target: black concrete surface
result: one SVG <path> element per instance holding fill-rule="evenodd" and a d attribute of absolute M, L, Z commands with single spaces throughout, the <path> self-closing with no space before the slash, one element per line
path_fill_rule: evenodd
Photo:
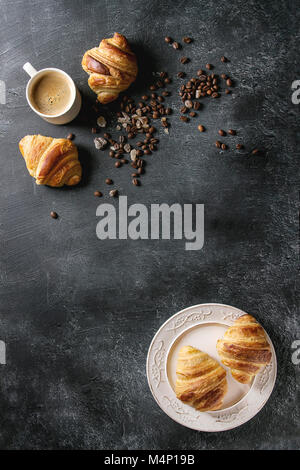
<path fill-rule="evenodd" d="M 300 106 L 291 102 L 291 83 L 299 78 L 300 1 L 147 1 L 1 1 L 0 56 L 0 79 L 6 83 L 6 104 L 0 104 L 1 282 L 0 338 L 7 344 L 7 365 L 0 365 L 0 449 L 299 449 L 299 367 L 291 362 L 292 342 L 299 338 L 298 245 Z M 153 400 L 147 384 L 145 369 L 147 350 L 155 332 L 166 319 L 184 307 L 202 302 L 220 302 L 236 306 L 256 316 L 268 331 L 276 347 L 279 371 L 275 390 L 263 410 L 248 423 L 234 430 L 217 434 L 199 433 L 180 426 L 165 415 Z M 137 98 L 147 90 L 152 74 L 166 69 L 172 78 L 170 105 L 174 108 L 169 137 L 161 131 L 159 151 L 149 158 L 142 186 L 136 188 L 131 184 L 129 168 L 115 169 L 110 158 L 94 148 L 91 129 L 96 118 L 92 109 L 95 96 L 88 87 L 86 74 L 81 67 L 82 54 L 115 31 L 126 34 L 138 56 L 140 70 L 139 79 L 130 92 Z M 110 176 L 122 195 L 128 195 L 128 203 L 205 203 L 205 243 L 202 250 L 186 252 L 182 241 L 120 240 L 99 241 L 96 236 L 96 207 L 101 202 L 119 203 L 110 199 L 103 180 Z M 64 138 L 70 131 L 75 134 L 84 171 L 83 181 L 78 187 L 58 189 L 37 186 L 28 173 L 18 149 L 18 141 L 26 134 L 41 134 Z M 61 68 L 73 76 L 85 102 L 82 111 L 73 123 L 59 127 L 44 122 L 29 109 L 24 95 L 28 77 L 21 68 L 28 60 L 38 69 L 51 66 Z M 215 73 L 229 73 L 235 84 L 232 95 L 206 102 L 200 115 L 188 125 L 180 121 L 177 71 L 184 69 L 191 75 L 208 62 L 215 64 Z M 231 149 L 221 154 L 214 146 L 218 129 L 236 128 L 239 136 L 226 139 Z M 177 53 L 163 41 L 167 34 L 180 41 L 189 34 L 195 41 Z M 108 131 L 115 129 L 113 105 L 104 110 L 110 121 Z M 239 154 L 233 147 L 241 140 L 247 149 Z M 190 63 L 183 66 L 178 62 L 181 55 L 191 57 Z M 105 195 L 101 201 L 92 195 L 95 190 L 102 190 Z M 201 135 L 195 126 L 201 122 L 208 130 Z M 59 213 L 59 219 L 54 220 L 49 216 L 51 209 Z M 219 62 L 222 54 L 231 59 L 226 65 Z M 249 153 L 256 146 L 263 151 L 254 156 Z"/>

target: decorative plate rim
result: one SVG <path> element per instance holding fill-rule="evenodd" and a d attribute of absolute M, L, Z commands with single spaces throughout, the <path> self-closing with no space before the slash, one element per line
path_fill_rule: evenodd
<path fill-rule="evenodd" d="M 270 343 L 272 352 L 272 361 L 260 371 L 255 377 L 252 385 L 248 392 L 236 403 L 224 409 L 207 412 L 200 412 L 185 404 L 176 398 L 175 394 L 169 383 L 166 372 L 166 364 L 169 352 L 176 339 L 189 329 L 201 324 L 218 323 L 231 326 L 237 318 L 247 313 L 242 310 L 229 305 L 217 303 L 205 303 L 195 305 L 182 309 L 166 320 L 156 332 L 149 346 L 146 363 L 146 369 L 148 384 L 153 397 L 162 410 L 172 419 L 178 423 L 195 430 L 207 432 L 219 432 L 232 429 L 241 425 L 253 418 L 263 407 L 268 400 L 274 388 L 277 374 L 277 362 L 275 350 L 272 342 L 266 331 L 265 332 Z M 218 318 L 208 319 L 211 315 Z M 169 324 L 171 328 L 166 328 Z M 152 371 L 150 366 L 154 366 Z"/>

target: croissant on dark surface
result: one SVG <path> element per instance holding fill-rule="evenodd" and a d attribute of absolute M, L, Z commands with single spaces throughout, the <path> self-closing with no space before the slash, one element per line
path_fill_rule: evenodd
<path fill-rule="evenodd" d="M 77 147 L 68 139 L 59 139 L 37 135 L 26 135 L 19 143 L 19 148 L 24 159 L 28 170 L 31 176 L 35 177 L 37 185 L 48 185 L 54 187 L 60 187 L 64 185 L 74 186 L 81 180 L 82 170 L 81 165 L 78 159 L 78 154 Z"/>
<path fill-rule="evenodd" d="M 175 392 L 178 399 L 202 412 L 209 411 L 218 410 L 222 405 L 224 397 L 227 391 L 227 382 L 225 369 L 214 359 L 207 354 L 191 346 L 183 346 L 179 352 L 176 372 L 177 378 Z"/>
<path fill-rule="evenodd" d="M 245 384 L 249 384 L 255 375 L 266 365 L 271 361 L 272 354 L 270 345 L 267 339 L 263 328 L 251 315 L 247 314 L 237 319 L 232 326 L 228 328 L 224 335 L 223 339 L 217 341 L 217 350 L 223 364 L 231 369 L 232 376 L 239 382 Z"/>
<path fill-rule="evenodd" d="M 113 38 L 103 39 L 98 47 L 88 50 L 84 55 L 82 61 L 82 68 L 90 75 L 88 82 L 91 89 L 97 94 L 97 98 L 100 103 L 106 104 L 118 98 L 119 93 L 127 89 L 136 78 L 138 70 L 136 56 L 131 50 L 127 40 L 122 34 L 115 33 Z"/>

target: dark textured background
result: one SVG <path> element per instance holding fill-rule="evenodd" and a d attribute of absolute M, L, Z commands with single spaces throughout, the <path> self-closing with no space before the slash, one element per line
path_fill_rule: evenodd
<path fill-rule="evenodd" d="M 291 364 L 291 342 L 300 337 L 297 286 L 298 255 L 299 109 L 291 100 L 291 82 L 299 78 L 300 2 L 296 1 L 97 1 L 1 1 L 0 56 L 0 78 L 7 83 L 7 105 L 0 105 L 1 173 L 1 301 L 0 338 L 7 343 L 7 364 L 0 366 L 0 448 L 220 449 L 237 448 L 284 449 L 299 448 L 299 392 L 297 386 L 298 367 Z M 184 307 L 203 302 L 221 302 L 239 307 L 256 316 L 269 332 L 278 353 L 279 370 L 276 388 L 265 408 L 248 423 L 232 431 L 216 434 L 199 433 L 180 426 L 164 415 L 151 396 L 145 376 L 146 353 L 153 334 L 166 319 Z M 147 90 L 151 73 L 166 70 L 173 76 L 171 105 L 178 110 L 173 114 L 170 136 L 161 135 L 160 151 L 148 158 L 147 172 L 139 189 L 131 184 L 129 167 L 114 169 L 112 160 L 94 148 L 90 127 L 95 124 L 91 105 L 95 98 L 87 84 L 87 76 L 80 66 L 82 53 L 116 31 L 126 34 L 138 56 L 141 74 L 133 93 Z M 108 200 L 104 179 L 111 176 L 122 194 L 126 194 L 129 202 L 205 203 L 205 246 L 200 252 L 185 252 L 183 242 L 161 241 L 98 241 L 95 233 L 97 204 Z M 18 139 L 32 133 L 64 137 L 74 131 L 84 169 L 83 183 L 72 189 L 39 188 L 28 174 L 18 150 Z M 36 68 L 59 67 L 72 75 L 84 98 L 84 107 L 76 121 L 66 126 L 55 127 L 43 121 L 30 110 L 25 99 L 25 88 L 28 77 L 21 68 L 29 60 Z M 232 95 L 208 102 L 198 119 L 187 125 L 179 121 L 176 73 L 183 67 L 192 74 L 209 62 L 216 64 L 215 72 L 229 72 L 236 84 Z M 257 147 L 265 149 L 263 155 L 253 156 L 232 150 L 220 155 L 213 145 L 220 127 L 238 129 L 239 138 L 227 138 L 230 145 L 242 140 L 248 150 Z M 191 35 L 195 42 L 178 53 L 164 43 L 165 34 L 181 40 L 184 35 Z M 192 58 L 190 65 L 180 66 L 179 57 L 184 54 Z M 199 134 L 195 125 L 200 121 L 208 128 L 206 134 Z M 98 200 L 92 195 L 96 188 L 105 191 L 105 198 Z M 230 58 L 230 63 L 223 65 L 218 58 L 224 54 Z M 49 215 L 55 209 L 61 217 L 55 221 Z"/>

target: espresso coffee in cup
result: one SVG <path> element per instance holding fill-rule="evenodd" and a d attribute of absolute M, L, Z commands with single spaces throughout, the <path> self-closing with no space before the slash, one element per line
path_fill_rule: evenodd
<path fill-rule="evenodd" d="M 45 120 L 54 124 L 65 124 L 73 120 L 79 113 L 81 106 L 81 96 L 71 77 L 65 72 L 56 68 L 48 68 L 36 71 L 29 62 L 22 67 L 31 77 L 26 88 L 26 97 L 29 105 L 33 111 Z"/>
<path fill-rule="evenodd" d="M 68 107 L 71 100 L 71 90 L 68 81 L 64 75 L 56 71 L 48 71 L 37 80 L 33 86 L 31 92 L 31 102 L 38 112 L 48 115 L 58 115 L 65 111 Z"/>

